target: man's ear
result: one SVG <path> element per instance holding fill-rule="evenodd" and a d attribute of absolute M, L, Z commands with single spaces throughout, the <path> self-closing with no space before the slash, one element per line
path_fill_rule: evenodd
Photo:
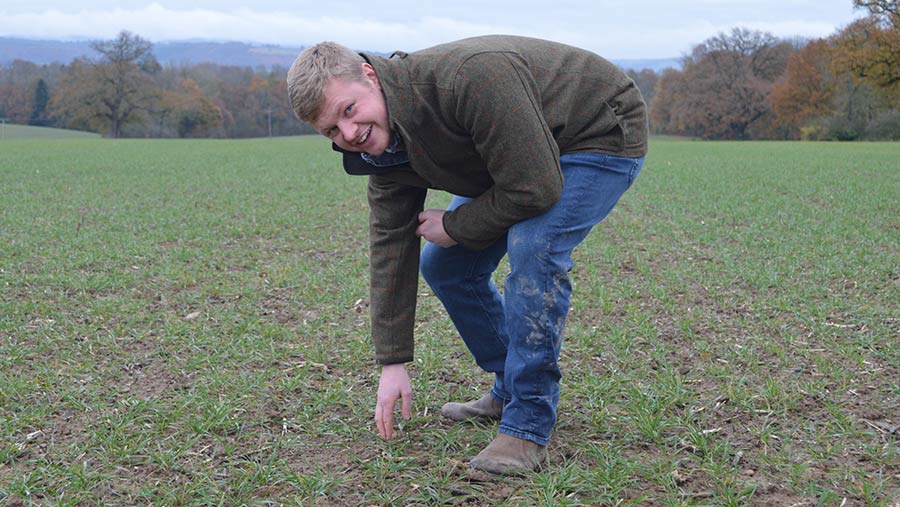
<path fill-rule="evenodd" d="M 363 75 L 365 76 L 368 81 L 380 89 L 380 84 L 377 76 L 374 69 L 368 62 L 361 64 L 362 66 Z"/>

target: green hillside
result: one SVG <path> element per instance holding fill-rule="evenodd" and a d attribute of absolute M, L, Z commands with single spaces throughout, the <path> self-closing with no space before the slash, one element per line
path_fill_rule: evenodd
<path fill-rule="evenodd" d="M 0 141 L 4 140 L 35 139 L 58 139 L 81 138 L 97 138 L 102 137 L 98 134 L 79 131 L 62 129 L 39 127 L 11 124 L 0 124 Z"/>

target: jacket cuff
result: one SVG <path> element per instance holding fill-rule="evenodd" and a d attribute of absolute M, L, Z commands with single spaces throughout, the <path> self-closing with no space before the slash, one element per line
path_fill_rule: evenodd
<path fill-rule="evenodd" d="M 451 232 L 448 228 L 447 218 L 455 211 L 451 210 L 444 213 L 442 217 L 442 225 L 446 234 L 457 243 L 464 246 L 468 248 L 468 246 Z"/>
<path fill-rule="evenodd" d="M 376 364 L 384 366 L 386 365 L 406 363 L 414 361 L 412 357 L 405 357 L 397 359 L 392 358 L 390 359 L 376 359 Z"/>

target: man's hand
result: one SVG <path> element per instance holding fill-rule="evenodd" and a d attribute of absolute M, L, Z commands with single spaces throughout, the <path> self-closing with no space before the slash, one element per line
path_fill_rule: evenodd
<path fill-rule="evenodd" d="M 445 248 L 453 247 L 458 243 L 450 237 L 446 232 L 443 225 L 443 217 L 446 211 L 435 209 L 430 209 L 421 212 L 418 216 L 420 224 L 416 231 L 417 235 L 424 238 L 428 241 Z"/>
<path fill-rule="evenodd" d="M 377 393 L 377 399 L 375 413 L 375 419 L 379 435 L 385 439 L 390 440 L 393 435 L 393 413 L 397 400 L 402 398 L 401 411 L 402 417 L 406 420 L 410 420 L 412 413 L 412 393 L 410 381 L 404 364 L 383 365 L 379 387 Z"/>

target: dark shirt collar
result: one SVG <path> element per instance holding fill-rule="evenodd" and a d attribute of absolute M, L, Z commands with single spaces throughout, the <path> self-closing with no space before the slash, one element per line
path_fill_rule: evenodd
<path fill-rule="evenodd" d="M 371 165 L 378 167 L 384 167 L 397 165 L 408 162 L 408 158 L 401 137 L 397 134 L 393 132 L 393 141 L 385 150 L 381 155 L 373 155 L 363 152 L 360 155 L 363 160 Z"/>
<path fill-rule="evenodd" d="M 367 175 L 383 173 L 398 170 L 412 170 L 409 165 L 408 156 L 398 135 L 392 145 L 392 149 L 397 146 L 396 151 L 392 153 L 386 150 L 383 154 L 377 157 L 368 156 L 376 160 L 377 164 L 367 162 L 363 157 L 363 153 L 344 150 L 332 142 L 332 149 L 343 154 L 343 167 L 346 173 L 352 175 Z"/>

